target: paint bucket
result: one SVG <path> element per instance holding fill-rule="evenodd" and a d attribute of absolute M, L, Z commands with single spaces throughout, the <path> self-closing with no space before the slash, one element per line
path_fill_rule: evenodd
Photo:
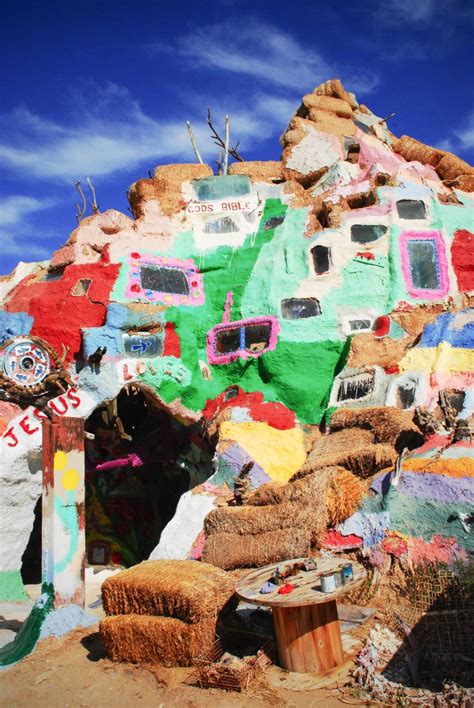
<path fill-rule="evenodd" d="M 321 591 L 324 593 L 330 593 L 336 591 L 336 586 L 335 575 L 333 572 L 323 573 L 320 577 L 321 581 Z"/>
<path fill-rule="evenodd" d="M 345 583 L 349 582 L 354 579 L 353 572 L 353 568 L 352 563 L 347 563 L 343 565 L 343 571 L 344 581 Z"/>
<path fill-rule="evenodd" d="M 343 570 L 343 566 L 339 566 L 334 572 L 335 582 L 336 587 L 338 588 L 343 586 L 345 582 L 344 574 Z"/>

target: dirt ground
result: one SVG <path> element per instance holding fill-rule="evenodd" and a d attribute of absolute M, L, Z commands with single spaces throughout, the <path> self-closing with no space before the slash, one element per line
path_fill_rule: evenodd
<path fill-rule="evenodd" d="M 310 675 L 301 675 L 294 684 L 295 676 L 273 666 L 244 693 L 226 692 L 215 689 L 207 690 L 185 683 L 192 671 L 189 667 L 168 669 L 160 666 L 146 667 L 115 663 L 105 657 L 96 626 L 85 629 L 78 629 L 59 639 L 49 638 L 41 641 L 34 652 L 18 664 L 0 673 L 0 705 L 9 708 L 31 706 L 35 708 L 83 707 L 106 708 L 114 706 L 146 706 L 190 708 L 196 706 L 311 706 L 319 704 L 325 708 L 350 704 L 366 705 L 353 697 L 345 690 L 324 688 L 324 682 L 316 684 Z M 337 683 L 342 686 L 347 678 L 347 667 L 341 670 Z M 334 676 L 331 681 L 334 687 Z"/>

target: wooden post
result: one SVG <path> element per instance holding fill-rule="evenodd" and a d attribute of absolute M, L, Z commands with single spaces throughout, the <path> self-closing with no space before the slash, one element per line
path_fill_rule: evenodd
<path fill-rule="evenodd" d="M 336 602 L 332 600 L 325 603 L 298 607 L 280 607 L 274 606 L 272 609 L 280 661 L 283 667 L 290 671 L 306 673 L 320 673 L 338 666 L 344 662 L 344 656 L 340 631 Z"/>
<path fill-rule="evenodd" d="M 56 417 L 52 420 L 44 419 L 43 424 L 42 554 L 42 583 L 52 584 L 54 589 L 54 608 L 69 604 L 74 604 L 84 607 L 85 597 L 85 528 L 84 505 L 84 431 L 82 418 Z"/>

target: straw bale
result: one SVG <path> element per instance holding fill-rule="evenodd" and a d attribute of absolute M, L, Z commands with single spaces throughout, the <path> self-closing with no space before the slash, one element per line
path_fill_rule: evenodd
<path fill-rule="evenodd" d="M 249 497 L 248 503 L 256 506 L 277 504 L 276 509 L 285 505 L 285 500 L 290 499 L 302 507 L 310 509 L 311 529 L 315 518 L 321 519 L 321 507 L 328 516 L 327 523 L 333 525 L 347 518 L 356 511 L 365 493 L 365 485 L 359 478 L 343 467 L 334 466 L 321 469 L 300 471 L 285 485 L 275 485 L 271 483 L 262 486 Z M 312 510 L 320 508 L 315 514 Z"/>
<path fill-rule="evenodd" d="M 474 175 L 474 169 L 471 165 L 455 155 L 451 153 L 445 153 L 439 162 L 436 166 L 436 171 L 441 178 L 445 180 L 455 179 L 460 175 Z"/>
<path fill-rule="evenodd" d="M 216 616 L 232 598 L 234 586 L 231 578 L 211 565 L 189 560 L 159 560 L 155 561 L 145 561 L 105 580 L 102 586 L 102 597 L 104 609 L 107 615 L 131 614 L 172 616 L 191 623 L 195 623 L 207 618 Z"/>
<path fill-rule="evenodd" d="M 346 91 L 339 79 L 332 79 L 320 84 L 313 90 L 313 94 L 318 95 L 331 96 L 345 100 L 351 105 L 353 109 L 357 109 L 358 105 L 357 101 L 352 93 Z"/>
<path fill-rule="evenodd" d="M 352 118 L 353 111 L 352 108 L 348 102 L 342 99 L 329 96 L 310 94 L 308 94 L 303 97 L 303 104 L 308 109 L 315 109 L 334 113 L 338 116 L 345 118 Z"/>
<path fill-rule="evenodd" d="M 191 666 L 194 658 L 202 652 L 211 650 L 215 639 L 216 619 L 208 619 L 192 625 L 175 618 L 130 614 L 107 617 L 100 622 L 99 629 L 101 639 L 107 653 L 113 661 L 137 663 L 159 663 L 165 666 Z"/>
<path fill-rule="evenodd" d="M 224 507 L 213 509 L 206 517 L 204 523 L 204 529 L 206 537 L 219 533 L 234 533 L 242 535 L 250 534 L 255 535 L 279 529 L 309 524 L 309 510 L 297 502 L 286 502 L 263 508 L 251 505 L 236 507 Z"/>
<path fill-rule="evenodd" d="M 313 456 L 298 472 L 293 475 L 292 480 L 300 479 L 313 472 L 324 469 L 329 466 L 334 466 L 341 467 L 353 473 L 357 476 L 366 479 L 382 469 L 392 466 L 397 458 L 398 454 L 394 447 L 388 444 L 379 443 L 377 444 L 372 444 L 353 450 L 348 449 L 344 452 L 324 454 L 319 457 Z"/>
<path fill-rule="evenodd" d="M 442 151 L 436 149 L 408 136 L 403 135 L 392 146 L 394 151 L 402 156 L 408 161 L 416 161 L 436 167 L 442 156 Z"/>
<path fill-rule="evenodd" d="M 315 109 L 311 109 L 309 112 L 309 117 L 315 127 L 319 130 L 333 134 L 337 136 L 354 136 L 356 128 L 352 120 L 345 118 L 341 118 L 333 114 Z"/>
<path fill-rule="evenodd" d="M 371 430 L 375 436 L 375 442 L 392 444 L 399 453 L 406 447 L 413 449 L 423 444 L 424 438 L 419 429 L 412 421 L 413 413 L 393 407 L 386 406 L 356 409 L 341 408 L 334 413 L 331 419 L 331 430 L 336 431 L 345 428 L 359 427 Z"/>
<path fill-rule="evenodd" d="M 357 429 L 340 430 L 329 435 L 324 435 L 317 439 L 313 445 L 311 452 L 305 465 L 311 464 L 311 458 L 317 459 L 322 455 L 338 453 L 356 450 L 374 442 L 374 432 L 361 428 Z"/>
<path fill-rule="evenodd" d="M 292 477 L 288 483 L 282 486 L 277 486 L 263 485 L 249 496 L 247 504 L 255 506 L 278 505 L 284 502 L 297 502 L 302 505 L 306 506 L 312 503 L 320 503 L 324 498 L 326 479 L 324 476 L 317 474 L 312 474 L 313 470 L 309 470 L 302 474 L 298 472 Z M 329 468 L 338 470 L 339 468 Z"/>
<path fill-rule="evenodd" d="M 455 187 L 466 192 L 474 192 L 474 175 L 461 175 L 456 178 L 455 183 Z"/>
<path fill-rule="evenodd" d="M 229 166 L 228 174 L 248 175 L 252 181 L 256 181 L 271 182 L 275 179 L 282 179 L 282 163 L 279 161 L 247 161 L 242 162 L 236 161 Z"/>
<path fill-rule="evenodd" d="M 212 167 L 206 164 L 192 163 L 181 163 L 177 164 L 161 165 L 155 168 L 154 177 L 156 179 L 163 179 L 167 181 L 181 184 L 182 182 L 197 179 L 201 179 L 213 176 L 213 172 Z"/>
<path fill-rule="evenodd" d="M 260 534 L 243 536 L 238 534 L 221 533 L 210 536 L 207 540 L 204 548 L 203 559 L 207 562 L 227 570 L 242 567 L 258 567 L 292 558 L 307 556 L 311 552 L 312 532 L 307 528 L 288 528 Z M 318 535 L 318 540 L 323 540 L 326 529 L 326 523 Z"/>

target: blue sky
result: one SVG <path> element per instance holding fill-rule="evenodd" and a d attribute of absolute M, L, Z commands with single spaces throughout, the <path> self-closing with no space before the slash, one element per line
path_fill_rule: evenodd
<path fill-rule="evenodd" d="M 9 272 L 19 260 L 39 260 L 49 257 L 76 226 L 74 182 L 92 178 L 101 210 L 116 208 L 127 213 L 126 189 L 158 164 L 194 161 L 184 122 L 191 119 L 203 155 L 211 161 L 216 156 L 204 125 L 208 105 L 218 125 L 229 112 L 233 141 L 240 139 L 240 150 L 245 159 L 279 159 L 279 138 L 303 95 L 326 79 L 337 77 L 379 116 L 397 113 L 389 126 L 397 135 L 408 134 L 426 142 L 452 150 L 469 161 L 474 159 L 474 88 L 472 76 L 474 4 L 468 0 L 358 0 L 281 2 L 277 0 L 228 0 L 172 3 L 153 0 L 141 4 L 119 0 L 46 0 L 31 2 L 16 0 L 3 7 L 0 48 L 5 85 L 0 108 L 0 274 Z"/>

